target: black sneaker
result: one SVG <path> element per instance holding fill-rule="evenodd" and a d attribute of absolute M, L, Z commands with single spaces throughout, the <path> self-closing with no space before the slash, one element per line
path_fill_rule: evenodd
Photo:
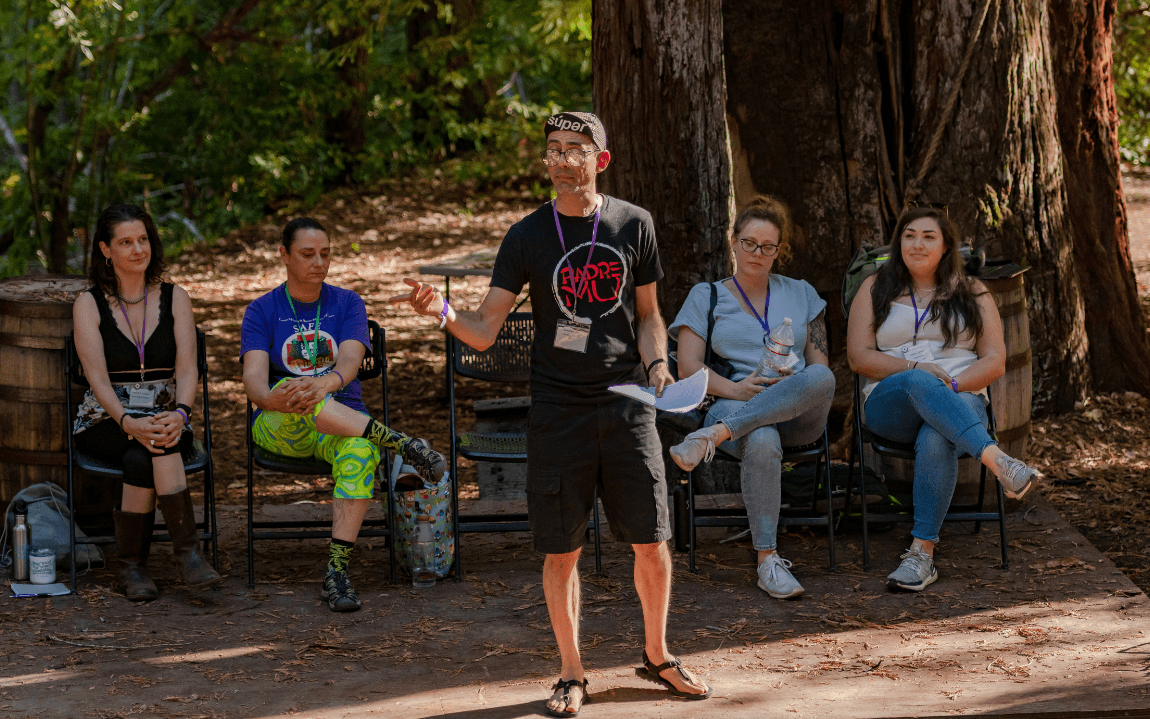
<path fill-rule="evenodd" d="M 415 469 L 429 486 L 435 486 L 445 474 L 447 469 L 447 464 L 444 456 L 440 453 L 431 449 L 424 439 L 409 439 L 401 446 L 401 453 L 405 462 Z"/>
<path fill-rule="evenodd" d="M 337 612 L 347 612 L 356 611 L 361 608 L 361 604 L 345 572 L 329 571 L 325 577 L 322 584 L 321 598 L 327 601 L 330 609 Z"/>

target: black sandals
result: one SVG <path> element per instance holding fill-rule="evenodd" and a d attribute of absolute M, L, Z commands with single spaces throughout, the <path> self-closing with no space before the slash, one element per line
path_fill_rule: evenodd
<path fill-rule="evenodd" d="M 682 664 L 680 658 L 675 658 L 668 662 L 657 666 L 652 663 L 644 650 L 643 660 L 644 666 L 636 669 L 636 675 L 645 680 L 664 685 L 673 695 L 693 700 L 700 700 L 708 698 L 712 692 L 711 688 L 707 687 L 704 693 L 691 693 L 680 690 L 670 681 L 660 676 L 661 672 L 674 667 L 685 682 L 705 684 L 691 674 Z"/>
<path fill-rule="evenodd" d="M 577 716 L 583 705 L 588 704 L 591 700 L 587 690 L 588 680 L 565 680 L 559 679 L 552 688 L 553 691 L 562 691 L 563 708 L 559 709 L 555 709 L 547 708 L 548 714 L 557 717 L 572 717 Z M 577 687 L 582 690 L 582 700 L 580 704 L 580 708 L 573 712 L 565 711 L 571 705 L 571 690 Z"/>

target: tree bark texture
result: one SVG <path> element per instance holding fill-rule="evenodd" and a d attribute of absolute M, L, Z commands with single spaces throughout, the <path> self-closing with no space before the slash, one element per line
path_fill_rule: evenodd
<path fill-rule="evenodd" d="M 1112 121 L 1113 91 L 1099 62 L 1109 62 L 1108 40 L 1076 25 L 1087 15 L 1050 14 L 1043 0 L 880 0 L 807 2 L 728 0 L 724 6 L 727 99 L 736 199 L 741 203 L 759 191 L 775 195 L 790 204 L 800 231 L 788 275 L 810 280 L 822 293 L 835 293 L 850 255 L 862 242 L 885 243 L 906 201 L 943 203 L 969 239 L 988 253 L 1032 266 L 1026 276 L 1034 365 L 1034 407 L 1037 412 L 1066 411 L 1092 387 L 1091 365 L 1118 366 L 1112 347 L 1145 343 L 1125 241 Z M 1133 320 L 1098 321 L 1102 347 L 1094 358 L 1086 328 L 1089 317 L 1110 312 L 1115 294 L 1134 309 Z M 1091 8 L 1107 0 L 1051 0 L 1052 7 Z M 1078 245 L 1104 245 L 1088 271 Z M 1071 69 L 1063 56 L 1073 50 L 1090 59 Z M 1129 370 L 1101 384 L 1135 379 Z M 1100 99 L 1081 88 L 1092 80 Z M 1067 145 L 1067 126 L 1074 130 L 1075 145 Z M 1077 188 L 1099 184 L 1079 196 Z"/>
<path fill-rule="evenodd" d="M 1116 0 L 1049 0 L 1052 25 L 1051 41 L 1054 58 L 1058 126 L 1062 149 L 1069 219 L 1074 238 L 1073 258 L 1085 298 L 1085 323 L 1095 389 L 1105 391 L 1150 387 L 1150 346 L 1144 326 L 1129 249 L 1125 200 L 1121 185 L 1117 131 L 1118 117 L 1112 69 L 1112 37 Z"/>
<path fill-rule="evenodd" d="M 601 190 L 651 211 L 654 219 L 665 278 L 659 285 L 660 308 L 667 319 L 674 317 L 693 284 L 729 275 L 732 259 L 726 232 L 731 219 L 730 166 L 724 115 L 725 93 L 722 47 L 723 25 L 720 0 L 594 0 L 592 65 L 595 109 L 605 125 L 612 162 L 600 179 Z"/>

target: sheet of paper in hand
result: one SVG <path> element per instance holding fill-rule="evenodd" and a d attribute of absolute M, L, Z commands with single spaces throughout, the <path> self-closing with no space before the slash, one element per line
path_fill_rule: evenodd
<path fill-rule="evenodd" d="M 626 396 L 665 411 L 679 413 L 691 411 L 702 403 L 706 395 L 708 376 L 705 366 L 688 378 L 665 387 L 662 397 L 656 397 L 654 387 L 641 387 L 635 384 L 612 385 L 609 390 Z"/>

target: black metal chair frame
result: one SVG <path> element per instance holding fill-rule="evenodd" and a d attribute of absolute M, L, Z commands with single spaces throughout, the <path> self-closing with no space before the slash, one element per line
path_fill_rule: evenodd
<path fill-rule="evenodd" d="M 825 476 L 827 511 L 825 515 L 817 513 L 817 493 L 812 493 L 811 515 L 797 516 L 780 515 L 777 526 L 826 526 L 828 530 L 828 550 L 830 571 L 836 571 L 834 536 L 834 513 L 830 475 L 830 442 L 825 426 L 822 437 L 814 442 L 796 447 L 784 447 L 782 461 L 788 463 L 811 461 L 816 462 L 814 482 L 817 489 L 819 477 Z M 689 569 L 696 573 L 696 528 L 701 527 L 750 527 L 746 508 L 696 508 L 693 471 L 687 473 L 686 491 L 676 496 L 685 496 L 689 533 Z M 717 449 L 714 456 L 718 460 L 741 463 L 741 459 Z"/>
<path fill-rule="evenodd" d="M 872 432 L 862 421 L 861 378 L 856 374 L 854 380 L 854 414 L 855 418 L 848 470 L 847 507 L 851 508 L 851 495 L 856 457 L 860 468 L 858 489 L 861 497 L 861 524 L 863 539 L 863 571 L 870 571 L 868 526 L 871 522 L 884 523 L 914 523 L 913 513 L 887 513 L 873 514 L 868 512 L 862 467 L 863 445 L 869 443 L 877 455 L 912 461 L 916 460 L 914 445 L 894 442 Z M 982 464 L 976 504 L 951 504 L 943 522 L 974 522 L 974 532 L 979 532 L 983 521 L 997 522 L 999 526 L 1002 569 L 1009 569 L 1007 539 L 1005 523 L 1005 507 L 1004 494 L 1001 484 L 995 480 L 997 503 L 997 512 L 983 512 L 987 474 L 987 467 Z M 987 387 L 988 434 L 995 438 L 996 426 L 991 400 L 991 389 Z M 970 457 L 964 453 L 959 458 Z"/>
<path fill-rule="evenodd" d="M 453 531 L 455 536 L 454 574 L 457 581 L 462 579 L 460 548 L 461 533 L 531 531 L 526 513 L 460 515 L 458 503 L 458 456 L 477 461 L 507 463 L 525 463 L 527 459 L 526 432 L 481 433 L 475 432 L 460 433 L 457 426 L 455 391 L 455 376 L 491 382 L 520 382 L 529 380 L 531 346 L 534 330 L 532 314 L 528 312 L 513 312 L 508 315 L 493 345 L 484 351 L 474 350 L 447 332 L 447 387 L 450 410 L 450 423 Z M 596 492 L 588 530 L 593 530 L 597 574 L 602 574 L 598 501 Z"/>
<path fill-rule="evenodd" d="M 250 398 L 247 402 L 247 496 L 248 586 L 255 587 L 254 561 L 256 540 L 313 539 L 329 538 L 331 534 L 333 520 L 254 520 L 254 466 L 273 471 L 291 474 L 323 475 L 332 473 L 332 465 L 320 460 L 287 457 L 270 452 L 253 442 L 251 430 L 253 408 Z M 386 336 L 385 330 L 373 320 L 368 321 L 372 351 L 367 352 L 356 376 L 362 382 L 381 377 L 383 424 L 389 424 Z M 382 519 L 364 519 L 359 532 L 359 537 L 386 537 L 389 551 L 389 579 L 395 581 L 395 548 L 389 516 Z M 389 514 L 394 511 L 395 503 L 394 491 L 387 475 L 391 462 L 391 451 L 384 450 L 377 472 L 387 493 Z"/>
<path fill-rule="evenodd" d="M 72 429 L 73 418 L 70 414 L 72 403 L 72 385 L 89 386 L 76 352 L 73 332 L 65 340 L 65 398 L 69 413 L 66 427 L 68 460 L 67 487 L 69 514 L 73 519 L 70 525 L 71 589 L 76 590 L 77 565 L 75 552 L 76 544 L 106 545 L 115 544 L 115 536 L 99 536 L 79 538 L 75 537 L 75 520 L 74 470 L 76 465 L 90 475 L 112 479 L 121 479 L 124 473 L 120 467 L 83 454 L 74 447 Z M 185 473 L 190 474 L 203 471 L 204 475 L 204 495 L 203 520 L 196 525 L 205 550 L 211 552 L 213 567 L 218 570 L 218 535 L 215 506 L 214 476 L 212 463 L 211 418 L 207 365 L 206 334 L 197 327 L 196 333 L 197 339 L 196 364 L 201 383 L 200 393 L 203 416 L 203 440 L 193 440 L 193 454 L 185 462 Z M 152 541 L 171 541 L 166 531 L 166 523 L 157 523 Z"/>

